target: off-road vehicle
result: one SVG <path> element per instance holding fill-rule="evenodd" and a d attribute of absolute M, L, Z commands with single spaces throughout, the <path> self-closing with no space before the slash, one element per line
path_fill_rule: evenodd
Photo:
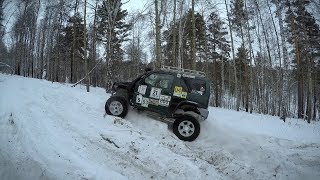
<path fill-rule="evenodd" d="M 196 139 L 200 132 L 200 122 L 208 118 L 208 106 L 210 94 L 210 85 L 209 80 L 205 77 L 205 73 L 198 71 L 184 69 L 166 66 L 164 66 L 159 70 L 155 71 L 151 70 L 147 71 L 131 82 L 114 83 L 112 87 L 112 96 L 107 101 L 105 105 L 105 110 L 107 114 L 117 116 L 122 118 L 126 116 L 128 111 L 128 106 L 130 105 L 139 110 L 146 110 L 154 114 L 163 120 L 173 121 L 173 133 L 180 139 L 186 141 L 192 141 Z"/>

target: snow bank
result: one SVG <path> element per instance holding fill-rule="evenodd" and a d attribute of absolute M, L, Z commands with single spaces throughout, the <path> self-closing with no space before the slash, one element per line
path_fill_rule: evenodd
<path fill-rule="evenodd" d="M 152 119 L 145 113 L 141 113 L 131 110 L 125 119 L 117 118 L 108 115 L 104 117 L 104 104 L 109 95 L 105 93 L 104 89 L 92 88 L 90 93 L 86 93 L 85 87 L 79 86 L 72 89 L 69 84 L 52 83 L 48 81 L 0 74 L 0 179 L 272 179 L 317 179 L 320 175 L 320 123 L 308 124 L 300 120 L 290 119 L 285 123 L 276 117 L 238 112 L 216 108 L 211 108 L 208 120 L 201 123 L 201 134 L 195 142 L 182 142 L 169 130 L 167 124 Z"/>

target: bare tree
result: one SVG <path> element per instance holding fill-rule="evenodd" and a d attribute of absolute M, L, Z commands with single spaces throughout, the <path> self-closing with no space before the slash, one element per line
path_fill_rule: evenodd
<path fill-rule="evenodd" d="M 195 6 L 195 0 L 192 0 L 191 17 L 192 25 L 192 36 L 191 41 L 192 45 L 191 50 L 192 69 L 196 69 L 196 41 L 195 43 L 196 36 L 195 19 L 195 14 L 194 16 L 195 12 L 194 8 Z"/>
<path fill-rule="evenodd" d="M 172 55 L 173 53 L 173 60 L 172 58 L 173 64 L 172 62 L 173 66 L 176 66 L 177 65 L 176 54 L 176 40 L 177 42 L 176 37 L 176 29 L 174 26 L 173 30 L 172 35 L 173 33 L 173 50 Z M 176 21 L 176 0 L 174 0 L 173 4 L 174 2 L 173 17 L 173 24 L 175 27 Z"/>
<path fill-rule="evenodd" d="M 90 78 L 88 74 L 88 65 L 87 48 L 87 29 L 86 24 L 87 26 L 86 22 L 87 8 L 87 0 L 85 0 L 84 3 L 84 53 L 85 69 L 84 67 L 85 71 L 86 81 L 86 88 L 88 93 L 91 90 L 89 89 L 90 83 Z"/>
<path fill-rule="evenodd" d="M 155 65 L 156 68 L 160 68 L 161 64 L 161 54 L 160 45 L 161 47 L 160 42 L 161 44 L 160 37 L 160 22 L 158 6 L 158 0 L 154 0 L 155 10 L 155 28 L 156 32 L 155 33 L 156 42 L 155 53 L 156 56 Z"/>
<path fill-rule="evenodd" d="M 233 66 L 234 75 L 235 89 L 235 97 L 237 97 L 236 108 L 237 111 L 241 110 L 240 109 L 240 95 L 238 86 L 238 82 L 236 66 L 235 57 L 234 42 L 233 37 L 232 24 L 229 11 L 228 9 L 228 5 L 227 0 L 225 0 L 225 6 L 227 14 L 228 24 L 229 30 L 231 41 L 231 48 L 232 52 Z"/>

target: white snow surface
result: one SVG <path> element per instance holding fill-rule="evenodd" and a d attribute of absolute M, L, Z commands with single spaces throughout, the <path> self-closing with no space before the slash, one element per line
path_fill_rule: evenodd
<path fill-rule="evenodd" d="M 288 119 L 285 123 L 277 117 L 235 111 L 218 108 L 209 108 L 210 112 L 207 120 L 201 123 L 201 134 L 194 142 L 182 142 L 172 133 L 167 124 L 153 119 L 145 112 L 139 113 L 131 109 L 125 119 L 104 115 L 104 104 L 110 95 L 100 88 L 91 88 L 88 94 L 84 86 L 70 87 L 70 84 L 53 83 L 45 80 L 34 79 L 11 75 L 0 74 L 0 180 L 15 179 L 113 179 L 214 179 L 320 179 L 320 125 L 318 121 L 308 124 L 304 120 Z"/>

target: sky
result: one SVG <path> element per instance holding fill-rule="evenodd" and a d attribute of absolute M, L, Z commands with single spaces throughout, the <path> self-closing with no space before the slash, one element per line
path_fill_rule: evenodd
<path fill-rule="evenodd" d="M 145 0 L 128 0 L 126 1 L 121 1 L 124 3 L 123 8 L 123 9 L 127 9 L 127 10 L 129 13 L 132 12 L 139 10 L 141 10 L 145 7 L 143 6 L 149 1 Z"/>

